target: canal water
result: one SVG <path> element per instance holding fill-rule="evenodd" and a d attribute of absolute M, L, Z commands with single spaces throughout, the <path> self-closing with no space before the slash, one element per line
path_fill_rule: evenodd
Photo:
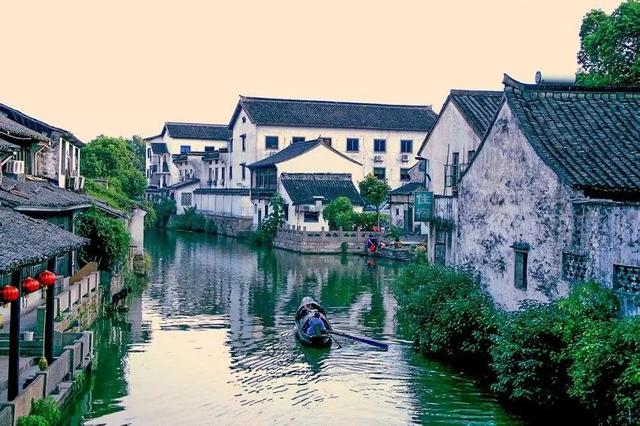
<path fill-rule="evenodd" d="M 152 232 L 146 236 L 146 249 L 153 259 L 152 271 L 143 290 L 128 300 L 129 311 L 104 317 L 95 325 L 97 362 L 88 384 L 65 413 L 72 424 L 105 425 L 330 424 L 520 424 L 518 420 L 507 412 L 469 376 L 415 354 L 410 343 L 396 337 L 395 302 L 392 291 L 394 279 L 402 270 L 403 264 L 355 257 L 300 255 L 278 250 L 259 249 L 233 239 L 178 232 Z M 341 347 L 322 350 L 303 347 L 294 339 L 293 316 L 303 296 L 312 295 L 325 306 L 334 328 L 390 342 L 388 353 L 340 338 Z"/>

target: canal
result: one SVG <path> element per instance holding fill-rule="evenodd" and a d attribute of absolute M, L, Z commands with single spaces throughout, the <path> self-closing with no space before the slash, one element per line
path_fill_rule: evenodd
<path fill-rule="evenodd" d="M 178 232 L 151 232 L 146 237 L 146 249 L 154 261 L 145 289 L 129 299 L 129 311 L 104 317 L 95 324 L 97 363 L 88 383 L 66 412 L 72 424 L 104 425 L 169 425 L 294 423 L 299 424 L 519 424 L 518 420 L 506 411 L 469 376 L 415 354 L 410 344 L 396 337 L 394 316 L 396 305 L 392 293 L 394 278 L 404 265 L 355 257 L 298 255 L 285 251 L 259 249 L 233 239 Z M 343 348 L 319 350 L 300 347 L 293 335 L 293 316 L 302 297 L 311 295 L 324 304 L 334 328 L 390 342 L 388 353 L 339 338 Z"/>

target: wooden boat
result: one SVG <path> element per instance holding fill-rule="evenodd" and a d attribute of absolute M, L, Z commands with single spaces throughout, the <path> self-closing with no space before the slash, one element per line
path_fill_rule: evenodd
<path fill-rule="evenodd" d="M 305 325 L 310 318 L 317 312 L 320 314 L 320 318 L 324 323 L 327 330 L 332 330 L 331 326 L 326 317 L 326 312 L 312 297 L 306 297 L 302 299 L 300 306 L 297 311 L 295 319 L 296 327 L 296 336 L 301 343 L 307 345 L 317 347 L 330 347 L 332 343 L 332 339 L 328 333 L 324 333 L 317 335 L 311 335 L 306 333 Z"/>

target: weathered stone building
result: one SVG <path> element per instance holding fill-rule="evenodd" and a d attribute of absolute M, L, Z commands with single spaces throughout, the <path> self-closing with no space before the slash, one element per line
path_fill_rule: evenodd
<path fill-rule="evenodd" d="M 566 294 L 574 281 L 593 278 L 623 294 L 640 292 L 640 89 L 588 89 L 572 86 L 534 85 L 522 84 L 505 75 L 504 95 L 496 118 L 489 127 L 475 156 L 457 186 L 457 222 L 454 229 L 455 254 L 454 263 L 474 267 L 498 304 L 512 310 L 524 299 L 546 301 Z"/>

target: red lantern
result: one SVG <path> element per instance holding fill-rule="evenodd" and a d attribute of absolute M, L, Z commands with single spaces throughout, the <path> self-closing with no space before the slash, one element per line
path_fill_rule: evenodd
<path fill-rule="evenodd" d="M 43 285 L 47 287 L 54 285 L 55 285 L 57 279 L 56 274 L 50 271 L 46 270 L 37 275 L 40 282 Z"/>
<path fill-rule="evenodd" d="M 28 277 L 23 280 L 22 284 L 22 288 L 25 293 L 32 293 L 40 289 L 41 286 L 39 282 L 35 279 L 31 277 Z"/>
<path fill-rule="evenodd" d="M 7 285 L 0 288 L 0 295 L 4 303 L 14 302 L 14 301 L 18 300 L 19 296 L 19 291 L 16 287 L 9 285 Z"/>

